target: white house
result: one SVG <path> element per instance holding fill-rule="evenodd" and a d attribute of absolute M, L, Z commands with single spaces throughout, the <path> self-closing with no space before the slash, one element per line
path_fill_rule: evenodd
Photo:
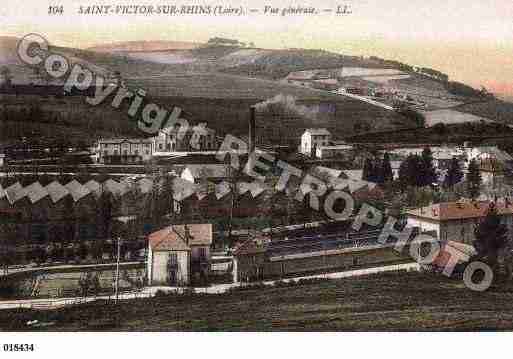
<path fill-rule="evenodd" d="M 153 138 L 153 146 L 155 152 L 173 152 L 196 151 L 214 151 L 218 150 L 217 143 L 215 135 L 215 131 L 203 125 L 197 125 L 190 130 L 183 132 L 180 127 L 166 127 L 159 131 L 158 135 Z"/>
<path fill-rule="evenodd" d="M 137 139 L 119 138 L 117 139 L 102 139 L 98 141 L 96 149 L 96 158 L 99 163 L 137 163 L 150 160 L 153 153 L 152 144 L 152 140 L 141 138 Z"/>
<path fill-rule="evenodd" d="M 491 202 L 489 201 L 477 201 L 475 202 L 451 202 L 435 204 L 425 207 L 414 209 L 407 212 L 407 217 L 408 225 L 414 227 L 419 227 L 422 232 L 434 232 L 440 241 L 452 241 L 470 244 L 475 240 L 474 231 L 480 220 L 485 216 Z M 496 202 L 496 207 L 499 214 L 511 233 L 513 225 L 513 204 L 506 200 Z"/>
<path fill-rule="evenodd" d="M 172 225 L 149 235 L 148 240 L 149 244 L 147 264 L 148 282 L 149 285 L 184 286 L 190 285 L 192 281 L 197 281 L 203 279 L 208 279 L 208 275 L 210 266 L 210 248 L 212 244 L 213 233 L 211 224 L 190 224 L 186 225 Z"/>
<path fill-rule="evenodd" d="M 308 129 L 302 134 L 301 139 L 300 152 L 306 155 L 313 156 L 316 154 L 316 148 L 323 146 L 328 146 L 330 142 L 331 138 L 331 133 L 323 127 L 318 129 Z"/>
<path fill-rule="evenodd" d="M 5 155 L 1 153 L 0 154 L 0 166 L 1 168 L 4 164 Z"/>

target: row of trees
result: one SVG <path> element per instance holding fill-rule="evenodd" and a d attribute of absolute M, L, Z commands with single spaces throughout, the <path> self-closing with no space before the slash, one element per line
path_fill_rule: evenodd
<path fill-rule="evenodd" d="M 407 188 L 408 186 L 419 187 L 423 187 L 437 183 L 438 177 L 433 161 L 432 151 L 428 148 L 425 148 L 420 156 L 416 154 L 410 154 L 402 164 L 399 169 L 399 182 L 402 188 Z"/>
<path fill-rule="evenodd" d="M 449 200 L 456 200 L 462 196 L 474 199 L 480 196 L 482 188 L 482 180 L 479 163 L 474 159 L 469 163 L 467 176 L 465 176 L 458 158 L 453 158 L 448 165 L 443 181 L 439 184 L 439 174 L 435 166 L 431 150 L 427 148 L 420 154 L 410 154 L 401 164 L 398 174 L 398 179 L 394 180 L 389 154 L 385 153 L 382 160 L 367 158 L 364 163 L 362 179 L 368 181 L 384 185 L 393 191 L 393 197 L 397 196 L 399 192 L 410 206 L 416 206 L 420 203 L 429 204 L 429 199 L 433 200 L 437 197 Z"/>
<path fill-rule="evenodd" d="M 70 262 L 85 261 L 83 260 L 101 261 L 105 259 L 112 260 L 116 258 L 116 247 L 115 243 L 98 240 L 90 243 L 84 242 L 66 245 L 55 243 L 45 246 L 36 247 L 26 251 L 22 254 L 13 252 L 12 250 L 6 250 L 2 248 L 0 252 L 0 261 L 3 266 L 15 264 L 24 261 L 30 263 Z M 145 246 L 144 242 L 140 241 L 129 241 L 122 243 L 120 249 L 120 256 L 122 260 L 134 260 L 138 258 L 138 254 Z"/>
<path fill-rule="evenodd" d="M 368 158 L 365 160 L 363 169 L 362 178 L 363 180 L 376 183 L 382 184 L 393 181 L 393 172 L 392 167 L 390 161 L 390 157 L 388 153 L 385 153 L 383 157 L 382 161 L 373 161 L 372 159 Z"/>

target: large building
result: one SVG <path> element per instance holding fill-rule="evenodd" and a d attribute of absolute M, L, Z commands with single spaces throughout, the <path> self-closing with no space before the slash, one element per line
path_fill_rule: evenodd
<path fill-rule="evenodd" d="M 180 152 L 203 151 L 214 151 L 218 150 L 217 145 L 216 135 L 215 131 L 205 126 L 196 125 L 192 129 L 182 133 L 179 127 L 168 127 L 161 130 L 153 139 L 153 144 L 154 152 Z"/>
<path fill-rule="evenodd" d="M 339 144 L 335 145 L 320 146 L 318 148 L 317 146 L 315 156 L 320 159 L 324 159 L 335 158 L 341 159 L 349 161 L 353 156 L 353 151 L 354 149 L 352 145 L 346 144 Z"/>
<path fill-rule="evenodd" d="M 328 146 L 331 140 L 331 133 L 327 129 L 323 128 L 318 128 L 316 129 L 308 129 L 302 134 L 301 139 L 300 151 L 304 154 L 310 156 L 316 156 L 316 148 Z"/>
<path fill-rule="evenodd" d="M 150 139 L 139 139 L 119 138 L 117 139 L 102 139 L 98 141 L 96 152 L 96 158 L 97 162 L 106 164 L 139 163 L 150 160 L 153 154 L 153 141 Z"/>
<path fill-rule="evenodd" d="M 398 238 L 389 235 L 387 243 L 382 245 L 378 240 L 380 229 L 355 232 L 340 230 L 330 233 L 326 231 L 315 233 L 302 234 L 296 237 L 292 234 L 278 240 L 271 240 L 267 237 L 251 239 L 238 246 L 234 253 L 233 278 L 234 282 L 243 282 L 302 275 L 323 272 L 345 270 L 353 268 L 388 265 L 414 261 L 408 254 L 409 243 L 400 253 L 393 248 Z M 408 240 L 413 239 L 418 232 L 415 228 L 411 233 L 406 233 L 403 239 Z"/>
<path fill-rule="evenodd" d="M 210 248 L 212 244 L 213 237 L 212 224 L 189 224 L 187 225 L 173 225 L 153 233 L 148 238 L 148 260 L 147 265 L 148 281 L 148 285 L 180 286 L 186 286 L 192 283 L 204 283 L 208 280 L 208 276 L 210 265 Z"/>
<path fill-rule="evenodd" d="M 102 242 L 110 237 L 114 225 L 119 228 L 126 227 L 117 220 L 123 217 L 128 218 L 143 211 L 145 204 L 145 197 L 151 190 L 153 183 L 150 179 L 144 178 L 137 181 L 124 180 L 120 182 L 109 179 L 103 182 L 91 180 L 83 184 L 75 180 L 62 184 L 58 181 L 47 183 L 35 182 L 24 186 L 20 182 L 0 184 L 0 241 L 2 249 L 10 253 L 12 263 L 26 263 L 34 260 L 34 250 L 38 248 L 46 248 L 50 246 L 59 246 L 78 245 L 84 243 Z M 141 197 L 136 203 L 130 200 L 128 195 L 136 188 Z M 107 210 L 111 215 L 112 220 L 106 221 L 104 216 Z"/>
<path fill-rule="evenodd" d="M 479 222 L 486 214 L 491 202 L 487 201 L 467 202 L 459 201 L 461 202 L 453 202 L 441 203 L 415 209 L 407 212 L 408 222 L 409 225 L 419 227 L 422 232 L 432 232 L 440 241 L 452 241 L 470 244 L 475 240 L 474 231 Z M 513 204 L 507 200 L 502 201 L 497 201 L 496 206 L 498 213 L 501 217 L 503 222 L 511 232 L 513 225 Z"/>

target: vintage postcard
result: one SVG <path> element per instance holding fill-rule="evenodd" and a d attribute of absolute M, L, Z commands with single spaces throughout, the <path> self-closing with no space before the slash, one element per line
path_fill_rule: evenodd
<path fill-rule="evenodd" d="M 2 354 L 26 352 L 36 355 L 45 343 L 28 332 L 61 334 L 65 332 L 159 332 L 160 341 L 148 347 L 157 354 L 177 332 L 345 332 L 384 332 L 509 331 L 513 329 L 513 9 L 512 1 L 330 0 L 311 1 L 253 0 L 175 2 L 164 0 L 2 0 L 0 14 L 0 330 L 6 333 L 23 332 L 15 339 L 0 340 Z M 215 342 L 203 349 L 235 356 L 235 352 Z M 303 341 L 292 336 L 286 345 Z M 99 348 L 85 346 L 83 354 Z M 81 345 L 76 336 L 68 344 Z"/>

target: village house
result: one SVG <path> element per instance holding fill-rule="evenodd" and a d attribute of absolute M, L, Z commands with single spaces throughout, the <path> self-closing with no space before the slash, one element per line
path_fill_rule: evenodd
<path fill-rule="evenodd" d="M 138 163 L 150 160 L 153 153 L 152 140 L 148 139 L 136 139 L 121 138 L 117 139 L 102 139 L 98 141 L 96 149 L 96 159 L 98 163 L 108 164 L 121 163 Z"/>
<path fill-rule="evenodd" d="M 316 148 L 323 146 L 328 146 L 331 140 L 331 133 L 327 129 L 323 128 L 319 128 L 317 129 L 308 129 L 303 133 L 301 137 L 300 152 L 304 154 L 312 157 L 316 155 Z"/>
<path fill-rule="evenodd" d="M 454 202 L 440 203 L 407 211 L 407 218 L 408 225 L 418 227 L 424 232 L 430 232 L 442 241 L 453 241 L 468 244 L 472 244 L 475 239 L 474 235 L 474 231 L 481 219 L 485 216 L 491 202 L 487 201 L 465 202 L 464 201 Z M 513 225 L 513 204 L 507 200 L 497 201 L 496 206 L 498 213 L 501 217 L 504 224 L 506 224 L 511 233 Z"/>
<path fill-rule="evenodd" d="M 193 283 L 207 283 L 210 266 L 210 250 L 213 238 L 212 224 L 187 224 L 185 225 L 172 225 L 149 235 L 148 240 L 148 258 L 147 262 L 148 284 L 153 285 L 178 286 L 187 286 Z"/>
<path fill-rule="evenodd" d="M 204 126 L 196 125 L 191 130 L 180 133 L 180 127 L 166 127 L 159 131 L 158 135 L 152 139 L 154 152 L 178 152 L 201 151 L 217 151 L 217 145 L 216 134 L 214 130 Z"/>

